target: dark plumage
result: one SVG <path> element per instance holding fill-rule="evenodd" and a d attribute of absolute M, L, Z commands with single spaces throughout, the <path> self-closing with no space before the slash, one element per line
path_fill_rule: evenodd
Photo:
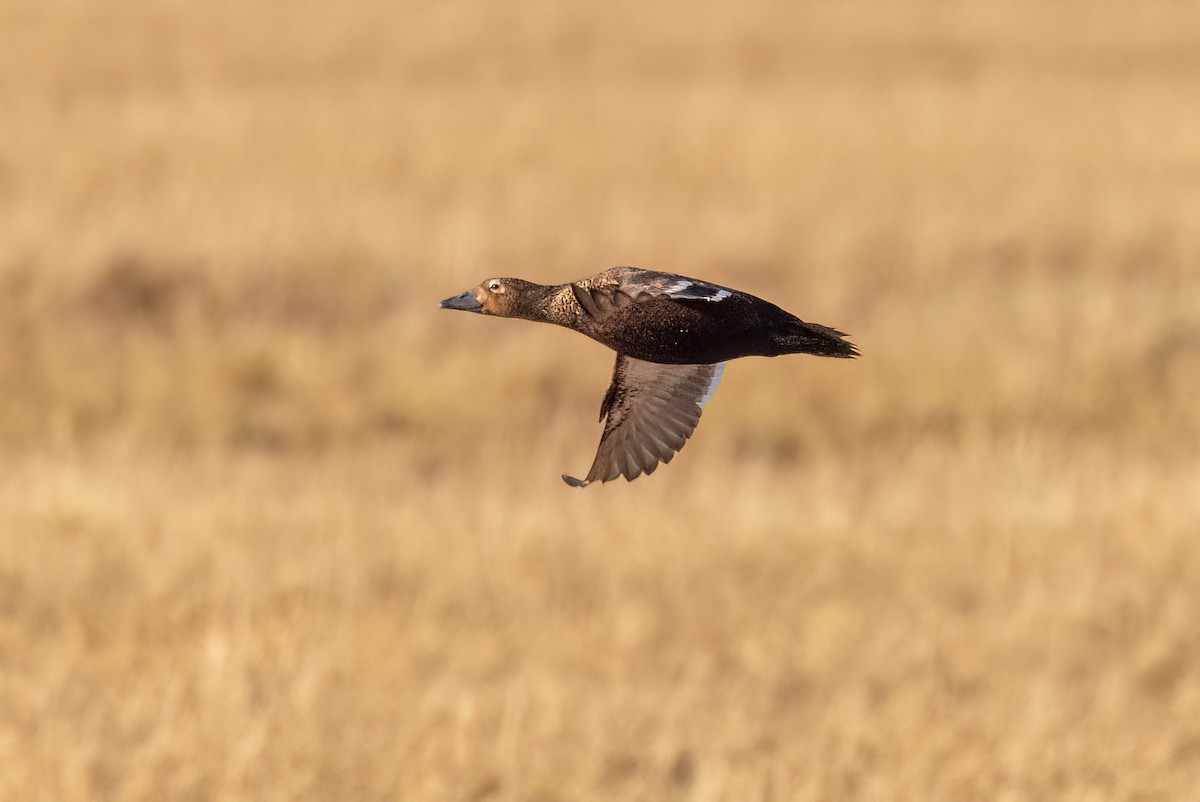
<path fill-rule="evenodd" d="M 595 459 L 585 481 L 563 476 L 568 485 L 583 487 L 596 480 L 606 482 L 623 475 L 628 481 L 655 470 L 659 462 L 669 462 L 690 436 L 722 377 L 726 360 L 747 356 L 774 356 L 795 353 L 847 358 L 858 356 L 857 348 L 839 330 L 803 321 L 771 303 L 749 294 L 684 276 L 621 266 L 582 280 L 562 285 L 540 285 L 514 278 L 493 278 L 440 304 L 445 308 L 552 323 L 581 332 L 618 352 L 612 381 L 601 406 L 600 419 L 606 423 Z"/>

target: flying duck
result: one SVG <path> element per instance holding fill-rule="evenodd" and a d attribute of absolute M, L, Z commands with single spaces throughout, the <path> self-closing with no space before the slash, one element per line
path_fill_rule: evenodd
<path fill-rule="evenodd" d="M 572 487 L 653 473 L 660 462 L 667 463 L 686 443 L 722 379 L 725 362 L 733 358 L 801 353 L 840 358 L 857 357 L 858 349 L 837 329 L 803 321 L 775 305 L 747 293 L 680 275 L 631 267 L 616 267 L 585 279 L 561 285 L 541 285 L 515 278 L 488 278 L 478 286 L 441 302 L 442 308 L 551 323 L 578 331 L 617 351 L 613 378 L 599 410 L 605 424 L 595 459 L 585 479 L 563 475 L 563 480 Z"/>

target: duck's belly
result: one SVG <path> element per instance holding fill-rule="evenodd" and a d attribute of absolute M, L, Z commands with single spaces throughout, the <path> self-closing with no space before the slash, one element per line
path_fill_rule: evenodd
<path fill-rule="evenodd" d="M 707 302 L 686 305 L 676 302 L 643 302 L 615 312 L 598 324 L 593 324 L 586 333 L 593 338 L 615 350 L 637 359 L 668 364 L 712 364 L 743 356 L 757 355 L 772 356 L 780 352 L 768 330 L 764 330 L 758 315 L 749 309 L 736 309 L 732 303 L 725 310 Z"/>

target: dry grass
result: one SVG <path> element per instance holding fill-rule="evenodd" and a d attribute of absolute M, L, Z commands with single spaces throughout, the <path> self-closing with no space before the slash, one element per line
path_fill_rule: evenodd
<path fill-rule="evenodd" d="M 0 14 L 0 705 L 0 798 L 31 800 L 1136 800 L 1189 799 L 1200 785 L 1200 251 L 1200 17 L 1187 3 L 904 3 L 528 5 L 247 3 L 51 4 L 10 0 Z M 622 262 L 677 270 L 756 291 L 809 318 L 851 330 L 866 355 L 855 364 L 796 358 L 736 363 L 684 456 L 648 480 L 570 492 L 557 475 L 589 464 L 611 355 L 569 332 L 438 312 L 435 302 L 493 273 L 561 282 Z"/>

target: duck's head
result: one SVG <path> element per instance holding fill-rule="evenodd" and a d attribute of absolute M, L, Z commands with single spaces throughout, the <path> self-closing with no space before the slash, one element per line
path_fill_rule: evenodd
<path fill-rule="evenodd" d="M 441 308 L 460 310 L 503 317 L 527 317 L 535 296 L 540 298 L 540 294 L 533 291 L 541 286 L 520 279 L 510 278 L 490 278 L 482 282 L 477 286 L 441 302 Z"/>

